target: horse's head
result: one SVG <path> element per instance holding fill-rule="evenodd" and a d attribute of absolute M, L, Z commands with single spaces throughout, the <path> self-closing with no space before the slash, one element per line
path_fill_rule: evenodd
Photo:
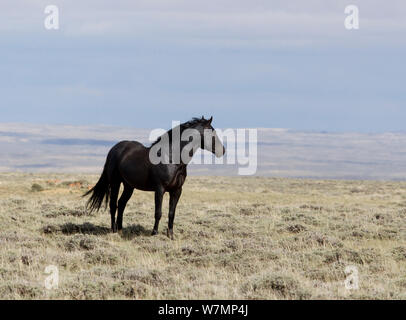
<path fill-rule="evenodd" d="M 220 157 L 224 155 L 225 153 L 225 149 L 222 143 L 218 137 L 215 130 L 211 125 L 213 118 L 212 116 L 210 119 L 205 119 L 202 115 L 201 122 L 202 126 L 201 137 L 201 148 L 208 151 L 213 153 L 216 157 Z"/>

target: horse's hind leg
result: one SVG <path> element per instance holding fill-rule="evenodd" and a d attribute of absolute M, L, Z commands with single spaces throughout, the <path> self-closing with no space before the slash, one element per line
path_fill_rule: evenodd
<path fill-rule="evenodd" d="M 133 188 L 127 184 L 125 182 L 124 185 L 124 189 L 122 194 L 118 202 L 118 209 L 117 222 L 117 226 L 118 232 L 121 232 L 122 228 L 122 224 L 123 214 L 125 207 L 128 201 L 131 197 L 133 193 Z"/>
<path fill-rule="evenodd" d="M 109 207 L 110 205 L 111 223 L 111 228 L 113 233 L 117 231 L 117 225 L 115 221 L 115 215 L 117 208 L 117 202 L 120 186 L 120 182 L 119 182 L 111 185 L 110 200 Z"/>

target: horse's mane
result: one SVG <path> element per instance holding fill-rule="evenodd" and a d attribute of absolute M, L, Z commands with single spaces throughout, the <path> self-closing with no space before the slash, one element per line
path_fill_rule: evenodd
<path fill-rule="evenodd" d="M 195 117 L 190 120 L 179 125 L 181 134 L 185 129 L 191 128 L 195 128 L 194 127 L 200 124 L 205 124 L 208 120 L 203 117 L 201 118 L 200 118 Z M 159 142 L 161 140 L 162 136 L 167 134 L 170 140 L 172 137 L 172 130 L 175 128 L 172 128 L 162 135 L 157 138 L 157 139 L 150 145 L 153 146 Z"/>

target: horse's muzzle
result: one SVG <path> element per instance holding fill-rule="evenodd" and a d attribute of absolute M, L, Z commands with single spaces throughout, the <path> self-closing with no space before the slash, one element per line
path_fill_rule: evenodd
<path fill-rule="evenodd" d="M 215 154 L 217 158 L 218 158 L 224 155 L 226 150 L 225 151 L 225 147 L 223 145 L 221 150 L 219 147 L 218 150 L 216 150 Z"/>

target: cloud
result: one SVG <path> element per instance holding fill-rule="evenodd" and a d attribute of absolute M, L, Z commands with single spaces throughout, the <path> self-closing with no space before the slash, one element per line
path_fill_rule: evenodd
<path fill-rule="evenodd" d="M 222 0 L 210 3 L 200 0 L 189 1 L 177 0 L 170 1 L 156 0 L 141 1 L 125 0 L 118 1 L 94 0 L 75 2 L 62 0 L 52 2 L 59 7 L 61 28 L 60 32 L 66 36 L 81 37 L 97 36 L 112 37 L 116 36 L 152 39 L 167 39 L 171 41 L 195 44 L 262 45 L 289 45 L 308 46 L 338 41 L 352 44 L 358 42 L 359 38 L 354 39 L 342 25 L 345 17 L 344 10 L 349 1 L 322 1 L 316 0 L 304 1 L 234 0 Z M 391 0 L 384 3 L 376 0 L 360 0 L 352 2 L 360 7 L 360 33 L 363 43 L 372 43 L 376 41 L 396 43 L 406 29 L 406 1 Z M 45 15 L 43 11 L 49 1 L 21 1 L 3 0 L 0 5 L 0 9 L 6 17 L 0 21 L 0 32 L 44 32 L 43 21 Z"/>
<path fill-rule="evenodd" d="M 63 96 L 70 96 L 74 95 L 79 96 L 87 96 L 100 97 L 104 94 L 101 90 L 87 87 L 88 86 L 80 85 L 68 85 L 64 86 L 53 86 L 52 90 L 54 90 L 56 94 Z"/>
<path fill-rule="evenodd" d="M 270 0 L 221 0 L 217 1 L 181 0 L 87 0 L 81 1 L 55 0 L 51 2 L 59 7 L 61 25 L 59 31 L 47 31 L 44 27 L 44 8 L 50 1 L 2 0 L 0 4 L 0 30 L 3 73 L 9 75 L 0 79 L 2 91 L 1 121 L 30 121 L 79 124 L 98 123 L 145 126 L 164 126 L 169 119 L 186 119 L 197 114 L 216 115 L 216 119 L 221 125 L 264 126 L 343 130 L 389 130 L 403 128 L 405 94 L 403 89 L 406 19 L 406 2 L 395 0 L 382 1 L 374 0 L 341 0 L 337 1 L 309 0 L 274 1 Z M 350 32 L 344 28 L 344 7 L 350 3 L 358 5 L 360 10 L 360 30 Z"/>

